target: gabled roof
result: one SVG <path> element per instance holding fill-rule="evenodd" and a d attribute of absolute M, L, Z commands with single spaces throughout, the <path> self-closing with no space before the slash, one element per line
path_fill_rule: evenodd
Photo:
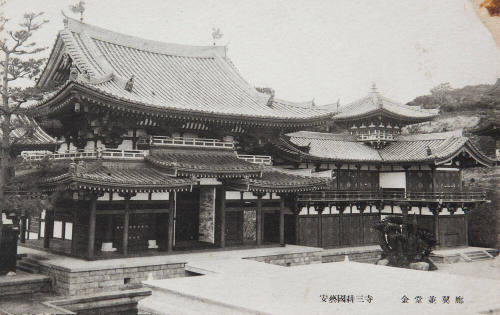
<path fill-rule="evenodd" d="M 325 189 L 325 188 L 329 187 L 330 183 L 329 179 L 325 178 L 295 175 L 287 173 L 286 171 L 271 167 L 266 167 L 262 173 L 262 177 L 256 178 L 247 178 L 228 182 L 228 185 L 236 189 L 244 191 L 259 192 L 267 193 L 268 192 L 283 193 L 312 191 Z"/>
<path fill-rule="evenodd" d="M 467 137 L 462 136 L 462 130 L 448 132 L 425 134 L 399 135 L 394 142 L 389 143 L 381 149 L 376 149 L 357 140 L 350 134 L 332 134 L 304 131 L 287 134 L 288 139 L 282 138 L 276 146 L 287 156 L 302 161 L 354 162 L 381 163 L 432 162 L 430 163 L 441 164 L 463 152 L 467 152 L 479 163 L 492 166 L 495 162 L 483 154 L 473 145 Z M 308 152 L 299 149 L 298 147 L 308 147 Z M 431 150 L 429 155 L 428 148 Z"/>
<path fill-rule="evenodd" d="M 383 115 L 408 121 L 426 121 L 438 116 L 438 111 L 433 109 L 423 109 L 413 106 L 407 106 L 383 96 L 374 88 L 368 95 L 358 100 L 344 106 L 338 107 L 338 112 L 334 117 L 335 120 L 347 120 L 368 118 L 372 116 Z M 337 112 L 337 104 L 331 104 L 322 106 L 323 109 L 333 112 Z"/>
<path fill-rule="evenodd" d="M 248 162 L 238 158 L 236 152 L 231 149 L 189 148 L 174 148 L 165 149 L 151 149 L 151 153 L 146 158 L 147 161 L 158 167 L 163 168 L 173 175 L 184 177 L 205 177 L 228 178 L 260 177 L 262 173 L 262 166 Z"/>
<path fill-rule="evenodd" d="M 11 116 L 11 126 L 13 129 L 10 134 L 10 138 L 17 150 L 31 150 L 54 149 L 58 142 L 56 139 L 48 135 L 38 124 L 35 120 L 24 115 L 20 114 L 15 114 Z M 4 116 L 0 116 L 0 121 L 3 121 Z M 0 138 L 3 133 L 0 129 Z"/>
<path fill-rule="evenodd" d="M 155 169 L 143 163 L 138 164 L 122 163 L 114 163 L 114 165 L 97 165 L 82 169 L 78 166 L 74 169 L 57 176 L 50 177 L 43 180 L 43 185 L 55 189 L 55 186 L 64 185 L 73 189 L 81 189 L 99 191 L 124 192 L 160 192 L 189 190 L 196 182 L 190 179 L 176 178 Z"/>
<path fill-rule="evenodd" d="M 138 104 L 151 108 L 241 117 L 250 117 L 266 119 L 290 119 L 303 120 L 319 117 L 331 117 L 323 110 L 308 108 L 300 108 L 277 102 L 268 102 L 272 96 L 259 92 L 243 79 L 226 55 L 226 48 L 217 46 L 193 46 L 172 44 L 143 39 L 122 34 L 80 22 L 69 18 L 66 27 L 60 32 L 47 66 L 37 84 L 44 85 L 49 81 L 54 68 L 62 53 L 66 52 L 83 75 L 79 75 L 78 84 L 94 92 L 111 97 L 116 100 Z M 133 76 L 134 83 L 131 92 L 125 89 L 126 82 Z M 54 95 L 43 103 L 51 102 L 58 94 Z"/>

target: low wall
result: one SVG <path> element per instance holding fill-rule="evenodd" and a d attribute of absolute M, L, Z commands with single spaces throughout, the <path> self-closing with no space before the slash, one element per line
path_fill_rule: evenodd
<path fill-rule="evenodd" d="M 349 261 L 359 262 L 364 263 L 376 263 L 381 257 L 382 250 L 379 248 L 374 249 L 370 248 L 355 250 L 348 248 L 344 249 L 339 249 L 329 250 L 327 249 L 323 251 L 322 256 L 322 262 L 325 263 L 344 261 L 346 256 L 348 257 Z"/>
<path fill-rule="evenodd" d="M 45 276 L 37 275 L 30 275 L 24 278 L 12 277 L 8 277 L 0 282 L 0 297 L 5 296 L 9 296 L 26 294 L 30 294 L 44 292 L 46 293 L 50 291 L 51 287 L 51 283 L 50 279 Z"/>
<path fill-rule="evenodd" d="M 109 292 L 91 295 L 83 297 L 72 297 L 60 300 L 45 302 L 45 305 L 59 308 L 63 310 L 69 310 L 79 315 L 100 315 L 104 314 L 109 315 L 136 315 L 138 312 L 137 304 L 139 300 L 151 295 L 151 290 L 146 288 L 140 288 L 121 291 Z"/>
<path fill-rule="evenodd" d="M 109 291 L 121 290 L 137 286 L 143 281 L 149 279 L 162 279 L 182 277 L 186 276 L 185 267 L 185 263 L 174 263 L 159 265 L 154 265 L 135 267 L 124 267 L 82 271 L 73 271 L 63 267 L 51 266 L 45 265 L 41 262 L 40 269 L 41 273 L 48 275 L 51 279 L 54 291 L 59 294 L 72 296 L 77 295 L 85 295 Z"/>
<path fill-rule="evenodd" d="M 253 257 L 247 257 L 244 259 L 248 259 L 271 264 L 283 266 L 293 266 L 320 263 L 322 262 L 322 251 L 314 251 L 316 252 L 292 253 L 280 254 L 276 255 L 272 255 Z"/>

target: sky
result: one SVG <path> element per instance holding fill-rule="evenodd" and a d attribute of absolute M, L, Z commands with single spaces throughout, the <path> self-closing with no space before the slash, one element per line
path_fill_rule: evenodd
<path fill-rule="evenodd" d="M 84 22 L 130 35 L 167 42 L 194 45 L 212 45 L 212 28 L 219 28 L 224 36 L 216 42 L 220 45 L 227 45 L 229 56 L 243 76 L 252 86 L 275 88 L 277 98 L 298 102 L 314 100 L 319 105 L 339 102 L 343 105 L 366 95 L 370 90 L 372 83 L 376 83 L 379 91 L 386 96 L 405 103 L 420 95 L 427 94 L 431 88 L 443 82 L 450 82 L 453 88 L 485 83 L 493 84 L 500 75 L 500 54 L 490 34 L 476 16 L 469 0 L 349 0 L 104 0 L 86 0 Z M 9 0 L 5 6 L 5 15 L 13 21 L 20 20 L 24 12 L 45 12 L 45 18 L 51 20 L 33 37 L 38 43 L 51 47 L 63 26 L 61 9 L 69 16 L 78 17 L 68 8 L 75 0 Z M 48 57 L 50 48 L 44 54 Z"/>

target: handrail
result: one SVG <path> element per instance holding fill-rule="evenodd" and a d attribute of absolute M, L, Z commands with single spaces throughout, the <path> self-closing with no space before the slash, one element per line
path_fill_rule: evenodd
<path fill-rule="evenodd" d="M 130 150 L 108 149 L 103 150 L 91 151 L 81 151 L 58 153 L 36 153 L 24 152 L 22 155 L 23 159 L 27 161 L 38 161 L 47 158 L 50 160 L 56 160 L 79 159 L 95 159 L 99 158 L 108 159 L 132 159 L 137 160 L 144 159 L 144 157 L 150 153 L 146 150 Z"/>
<path fill-rule="evenodd" d="M 177 146 L 200 147 L 204 147 L 225 148 L 234 149 L 234 142 L 223 141 L 216 139 L 194 138 L 173 137 L 161 136 L 152 136 L 147 139 L 142 139 L 138 142 L 141 144 L 148 144 L 152 146 Z"/>
<path fill-rule="evenodd" d="M 237 156 L 238 158 L 246 161 L 251 163 L 268 165 L 272 165 L 272 158 L 271 156 L 257 155 L 240 155 L 238 154 Z"/>
<path fill-rule="evenodd" d="M 395 138 L 393 134 L 359 134 L 358 137 L 358 139 L 363 141 L 368 140 L 374 140 L 391 141 L 395 139 Z"/>
<path fill-rule="evenodd" d="M 399 192 L 377 191 L 347 191 L 337 190 L 335 191 L 323 191 L 304 193 L 298 196 L 298 201 L 370 201 L 375 200 L 386 201 L 424 201 L 431 200 L 443 202 L 454 201 L 454 202 L 465 201 L 469 201 L 486 200 L 486 193 L 479 191 L 467 191 L 445 192 Z"/>

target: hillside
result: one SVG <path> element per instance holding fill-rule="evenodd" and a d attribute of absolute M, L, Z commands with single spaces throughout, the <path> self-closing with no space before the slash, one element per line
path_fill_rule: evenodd
<path fill-rule="evenodd" d="M 412 106 L 421 106 L 425 108 L 440 108 L 440 116 L 433 121 L 409 126 L 403 130 L 403 132 L 412 133 L 426 133 L 464 129 L 465 133 L 469 133 L 473 129 L 489 120 L 496 120 L 500 119 L 500 78 L 495 84 L 491 85 L 484 84 L 454 89 L 447 83 L 441 84 L 431 90 L 431 94 L 420 96 L 406 104 Z M 487 155 L 494 156 L 494 151 L 495 143 L 490 137 L 479 137 L 470 135 L 472 139 Z"/>

